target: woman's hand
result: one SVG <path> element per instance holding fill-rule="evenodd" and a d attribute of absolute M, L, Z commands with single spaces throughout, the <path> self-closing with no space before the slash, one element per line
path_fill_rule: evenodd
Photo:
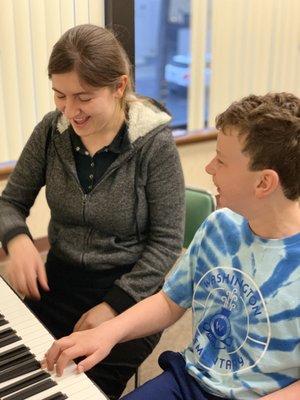
<path fill-rule="evenodd" d="M 7 246 L 10 260 L 6 270 L 6 274 L 11 285 L 22 295 L 40 300 L 40 295 L 37 282 L 39 282 L 41 286 L 44 290 L 49 290 L 45 268 L 42 258 L 31 240 L 26 234 L 20 234 L 9 241 Z"/>
<path fill-rule="evenodd" d="M 65 368 L 70 361 L 82 356 L 86 356 L 86 358 L 77 365 L 77 372 L 80 373 L 88 370 L 106 357 L 117 342 L 119 340 L 114 338 L 113 330 L 104 324 L 96 328 L 78 332 L 75 332 L 68 336 L 55 341 L 45 355 L 45 358 L 42 362 L 42 366 L 51 371 L 55 368 L 57 376 L 61 376 Z"/>
<path fill-rule="evenodd" d="M 83 314 L 74 327 L 73 332 L 94 328 L 98 326 L 104 322 L 109 320 L 115 317 L 118 313 L 108 304 L 103 302 L 98 305 L 90 309 L 90 310 Z"/>

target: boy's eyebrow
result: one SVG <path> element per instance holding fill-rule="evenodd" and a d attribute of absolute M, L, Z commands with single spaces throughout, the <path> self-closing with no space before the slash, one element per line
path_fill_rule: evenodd
<path fill-rule="evenodd" d="M 91 93 L 89 92 L 85 92 L 84 91 L 80 92 L 74 93 L 74 95 L 81 95 L 85 94 L 86 96 L 86 94 L 91 95 Z M 52 87 L 52 91 L 53 90 L 58 93 L 63 94 L 65 94 L 54 87 Z"/>

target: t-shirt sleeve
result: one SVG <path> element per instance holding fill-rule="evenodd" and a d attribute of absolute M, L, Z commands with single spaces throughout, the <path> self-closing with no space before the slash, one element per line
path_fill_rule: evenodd
<path fill-rule="evenodd" d="M 195 235 L 189 247 L 184 254 L 179 260 L 173 270 L 167 278 L 162 290 L 170 299 L 180 306 L 187 309 L 191 307 L 194 289 L 194 277 L 197 265 L 199 252 L 201 251 L 201 244 L 203 237 L 205 234 L 205 221 L 195 234 Z"/>

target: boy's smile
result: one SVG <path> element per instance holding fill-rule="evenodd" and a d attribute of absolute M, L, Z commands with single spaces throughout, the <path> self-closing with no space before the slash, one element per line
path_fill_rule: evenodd
<path fill-rule="evenodd" d="M 250 159 L 246 154 L 242 152 L 243 144 L 243 139 L 239 137 L 237 129 L 233 128 L 227 128 L 226 133 L 221 132 L 218 134 L 216 155 L 206 167 L 206 172 L 211 175 L 217 190 L 216 198 L 218 207 L 227 207 L 240 214 L 248 217 L 255 198 L 255 188 L 258 181 L 259 171 L 250 171 L 248 167 Z"/>

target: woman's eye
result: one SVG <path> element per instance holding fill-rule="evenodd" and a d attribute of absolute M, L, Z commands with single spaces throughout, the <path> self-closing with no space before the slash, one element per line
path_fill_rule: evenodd
<path fill-rule="evenodd" d="M 219 159 L 217 159 L 218 164 L 223 164 L 223 162 Z"/>
<path fill-rule="evenodd" d="M 82 102 L 87 102 L 91 100 L 91 98 L 87 98 L 79 97 L 79 100 Z"/>
<path fill-rule="evenodd" d="M 61 99 L 65 98 L 65 96 L 64 95 L 60 95 L 56 93 L 55 96 L 56 98 Z"/>

